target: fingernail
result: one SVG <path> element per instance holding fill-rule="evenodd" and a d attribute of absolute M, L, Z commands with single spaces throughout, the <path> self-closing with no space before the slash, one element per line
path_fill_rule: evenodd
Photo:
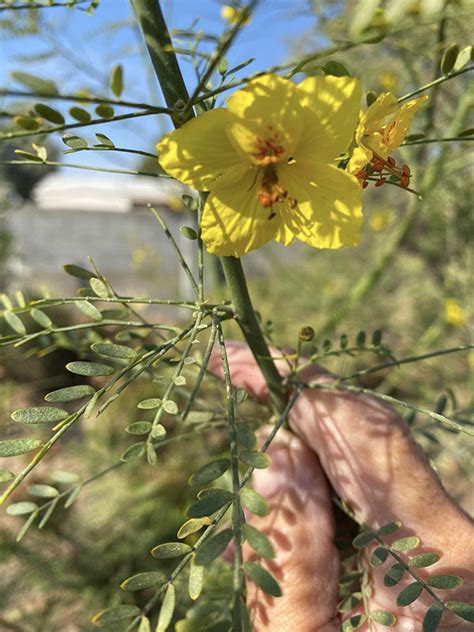
<path fill-rule="evenodd" d="M 287 488 L 291 477 L 291 458 L 287 446 L 279 446 L 274 448 L 270 452 L 271 463 L 268 468 L 254 471 L 253 480 L 253 486 L 258 493 L 267 498 L 280 493 Z"/>

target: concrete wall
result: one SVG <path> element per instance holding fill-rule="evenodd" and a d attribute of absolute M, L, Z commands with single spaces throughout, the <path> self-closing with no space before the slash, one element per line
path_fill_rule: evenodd
<path fill-rule="evenodd" d="M 118 292 L 124 294 L 152 294 L 157 297 L 176 298 L 177 289 L 182 299 L 189 294 L 189 284 L 183 275 L 175 254 L 157 221 L 148 210 L 136 210 L 125 213 L 90 211 L 80 211 L 40 210 L 33 206 L 25 206 L 8 214 L 8 225 L 14 239 L 12 265 L 16 278 L 15 286 L 35 288 L 47 286 L 56 294 L 74 292 L 78 285 L 78 281 L 64 272 L 62 267 L 66 262 L 90 268 L 86 257 L 91 256 L 103 274 L 109 277 Z M 176 213 L 162 206 L 158 210 L 167 223 L 184 252 L 188 253 L 191 260 L 195 244 L 180 236 L 179 225 L 190 225 L 192 218 L 189 213 Z"/>

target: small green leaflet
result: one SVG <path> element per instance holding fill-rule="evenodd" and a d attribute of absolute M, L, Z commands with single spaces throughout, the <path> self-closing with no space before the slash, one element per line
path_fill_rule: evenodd
<path fill-rule="evenodd" d="M 200 595 L 202 591 L 203 587 L 204 575 L 204 566 L 194 564 L 194 559 L 191 560 L 189 576 L 188 591 L 190 597 L 193 601 L 197 599 Z"/>
<path fill-rule="evenodd" d="M 123 89 L 123 68 L 120 64 L 115 66 L 112 70 L 110 78 L 110 86 L 113 93 L 117 98 L 121 96 Z"/>
<path fill-rule="evenodd" d="M 123 452 L 120 458 L 121 461 L 126 462 L 138 459 L 144 455 L 146 450 L 146 442 L 139 442 L 132 445 Z"/>
<path fill-rule="evenodd" d="M 159 615 L 157 626 L 155 632 L 165 632 L 171 622 L 175 606 L 176 598 L 175 588 L 171 583 L 167 589 L 163 600 Z"/>
<path fill-rule="evenodd" d="M 199 518 L 211 515 L 233 499 L 233 494 L 226 490 L 215 489 L 208 494 L 201 498 L 190 506 L 187 511 L 187 516 L 191 518 Z"/>
<path fill-rule="evenodd" d="M 76 385 L 56 390 L 49 393 L 45 396 L 45 400 L 49 402 L 67 402 L 85 398 L 95 393 L 95 389 L 90 385 Z"/>
<path fill-rule="evenodd" d="M 36 449 L 44 444 L 41 440 L 25 438 L 27 439 L 12 439 L 0 441 L 0 457 L 11 457 L 27 453 Z"/>
<path fill-rule="evenodd" d="M 131 359 L 136 356 L 136 352 L 129 347 L 123 345 L 119 345 L 112 343 L 95 343 L 91 345 L 92 350 L 96 352 L 97 354 L 109 357 L 120 359 Z"/>
<path fill-rule="evenodd" d="M 22 423 L 33 424 L 52 423 L 56 423 L 65 419 L 71 414 L 63 409 L 47 406 L 35 407 L 14 410 L 11 416 L 15 422 Z"/>
<path fill-rule="evenodd" d="M 249 487 L 244 487 L 240 493 L 240 499 L 243 505 L 251 512 L 256 515 L 260 516 L 264 516 L 268 514 L 269 509 L 266 500 L 259 494 Z"/>
<path fill-rule="evenodd" d="M 188 544 L 180 542 L 171 542 L 158 545 L 151 550 L 151 554 L 158 559 L 169 559 L 182 556 L 191 551 L 192 549 Z"/>
<path fill-rule="evenodd" d="M 28 487 L 28 491 L 31 495 L 42 498 L 52 498 L 56 497 L 59 493 L 57 489 L 52 486 L 43 484 L 30 484 Z"/>
<path fill-rule="evenodd" d="M 209 539 L 204 541 L 204 542 L 199 548 L 195 557 L 195 564 L 205 566 L 209 564 L 223 553 L 227 547 L 231 539 L 233 534 L 231 529 L 225 529 Z"/>
<path fill-rule="evenodd" d="M 95 615 L 92 620 L 93 624 L 107 625 L 140 615 L 142 610 L 134 605 L 120 605 L 102 611 Z"/>
<path fill-rule="evenodd" d="M 268 455 L 262 452 L 258 451 L 241 450 L 239 453 L 239 460 L 247 466 L 259 469 L 264 469 L 270 465 L 270 459 Z"/>
<path fill-rule="evenodd" d="M 251 562 L 247 562 L 243 564 L 243 571 L 251 578 L 253 582 L 268 594 L 274 597 L 280 597 L 282 593 L 279 584 L 271 574 L 259 564 Z"/>
<path fill-rule="evenodd" d="M 4 317 L 9 326 L 18 334 L 22 336 L 26 334 L 26 329 L 24 324 L 18 315 L 12 312 L 5 312 Z"/>
<path fill-rule="evenodd" d="M 230 466 L 230 460 L 226 458 L 220 458 L 222 459 L 217 459 L 208 463 L 202 467 L 190 477 L 189 482 L 190 485 L 203 485 L 215 480 L 224 474 Z"/>
<path fill-rule="evenodd" d="M 266 559 L 272 559 L 276 556 L 272 545 L 266 535 L 248 523 L 245 523 L 242 527 L 242 532 L 245 537 L 252 548 L 258 555 Z"/>
<path fill-rule="evenodd" d="M 125 580 L 120 584 L 120 588 L 125 591 L 131 592 L 145 589 L 165 583 L 166 577 L 164 573 L 160 572 L 143 572 L 130 577 Z"/>
<path fill-rule="evenodd" d="M 81 312 L 92 320 L 99 322 L 104 318 L 101 313 L 90 301 L 84 300 L 79 300 L 74 303 Z"/>
<path fill-rule="evenodd" d="M 112 375 L 116 370 L 111 366 L 99 363 L 80 361 L 74 361 L 76 362 L 71 362 L 66 365 L 66 369 L 72 373 L 84 376 L 92 377 L 101 376 L 107 376 Z"/>
<path fill-rule="evenodd" d="M 23 501 L 21 502 L 14 503 L 8 506 L 6 512 L 8 515 L 15 516 L 26 515 L 31 513 L 38 509 L 38 505 L 33 502 Z"/>

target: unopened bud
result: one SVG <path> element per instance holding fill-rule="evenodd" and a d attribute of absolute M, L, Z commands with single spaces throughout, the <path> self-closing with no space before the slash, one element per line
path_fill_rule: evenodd
<path fill-rule="evenodd" d="M 178 99 L 174 104 L 174 110 L 179 113 L 183 112 L 186 106 L 186 104 L 183 99 Z"/>
<path fill-rule="evenodd" d="M 315 336 L 315 332 L 313 328 L 310 326 L 305 326 L 300 329 L 298 337 L 301 342 L 309 342 L 313 340 Z"/>

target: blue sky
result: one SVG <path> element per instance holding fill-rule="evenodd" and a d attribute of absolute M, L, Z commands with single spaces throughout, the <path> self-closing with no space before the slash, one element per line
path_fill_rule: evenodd
<path fill-rule="evenodd" d="M 163 103 L 147 56 L 140 54 L 141 36 L 131 24 L 132 14 L 128 0 L 101 0 L 99 7 L 92 16 L 78 10 L 54 8 L 40 11 L 46 27 L 41 30 L 41 36 L 3 39 L 1 44 L 0 86 L 22 88 L 10 78 L 13 70 L 22 70 L 55 80 L 63 93 L 72 93 L 78 89 L 87 88 L 94 94 L 111 96 L 106 87 L 110 71 L 119 59 L 124 65 L 125 82 L 124 99 L 156 103 Z M 309 12 L 306 0 L 262 0 L 249 25 L 243 29 L 227 57 L 232 67 L 251 57 L 256 58 L 247 72 L 259 71 L 288 60 L 291 53 L 291 44 L 315 25 L 315 17 Z M 191 29 L 218 35 L 222 33 L 226 26 L 220 15 L 222 2 L 218 0 L 162 0 L 162 6 L 169 26 L 173 29 Z M 93 143 L 95 132 L 101 132 L 111 137 L 117 145 L 151 151 L 158 137 L 169 127 L 165 117 L 152 117 L 129 123 L 103 124 L 78 133 Z M 129 156 L 102 152 L 88 152 L 64 157 L 62 161 L 108 166 L 131 166 L 136 161 Z M 194 70 L 186 58 L 181 57 L 181 67 L 191 92 L 196 82 Z M 67 115 L 67 104 L 58 102 L 55 106 Z M 30 58 L 37 54 L 43 59 L 34 63 Z M 47 57 L 54 50 L 59 54 L 54 57 Z"/>

